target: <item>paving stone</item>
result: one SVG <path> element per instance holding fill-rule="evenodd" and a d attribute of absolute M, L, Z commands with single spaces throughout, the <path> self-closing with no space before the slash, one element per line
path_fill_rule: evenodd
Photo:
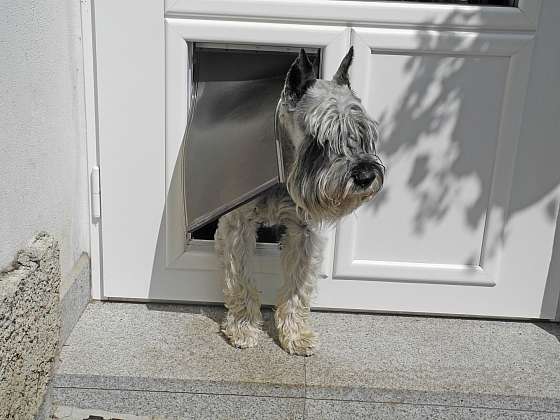
<path fill-rule="evenodd" d="M 87 387 L 185 392 L 199 392 L 298 397 L 304 396 L 304 359 L 284 352 L 269 335 L 263 332 L 259 346 L 253 349 L 239 350 L 229 345 L 218 330 L 224 312 L 222 308 L 179 305 L 166 305 L 98 302 L 89 305 L 64 346 L 54 386 Z M 270 312 L 266 315 L 270 323 Z"/>
<path fill-rule="evenodd" d="M 68 413 L 69 408 L 80 416 L 89 407 L 94 415 L 98 411 L 120 413 L 122 420 L 139 420 L 132 416 L 138 416 L 143 420 L 147 417 L 154 416 L 158 419 L 194 419 L 201 420 L 210 419 L 214 420 L 229 419 L 241 420 L 270 419 L 303 419 L 304 403 L 303 398 L 287 398 L 202 394 L 139 391 L 91 389 L 86 392 L 80 389 L 66 388 L 57 388 L 54 398 L 58 406 L 67 408 L 61 414 Z M 73 420 L 84 419 L 84 417 L 69 417 Z"/>
<path fill-rule="evenodd" d="M 522 417 L 527 413 L 539 413 L 553 418 L 560 410 L 560 329 L 558 324 L 424 317 L 332 313 L 313 313 L 312 320 L 321 340 L 316 355 L 306 358 L 287 355 L 275 342 L 271 311 L 265 311 L 265 331 L 257 348 L 244 350 L 233 349 L 218 331 L 224 312 L 222 308 L 205 306 L 125 303 L 96 303 L 89 305 L 63 348 L 62 359 L 54 382 L 55 392 L 87 395 L 92 389 L 154 393 L 158 395 L 212 395 L 273 397 L 295 401 L 305 396 L 309 399 L 335 403 L 339 400 L 407 407 L 411 405 L 426 407 L 456 407 L 458 419 L 471 409 L 484 409 L 484 416 L 499 416 L 510 411 Z M 369 406 L 356 405 L 361 410 L 372 410 Z M 151 415 L 149 411 L 137 415 Z"/>
<path fill-rule="evenodd" d="M 353 420 L 362 419 L 412 420 L 421 419 L 490 420 L 504 419 L 515 420 L 547 420 L 560 419 L 560 414 L 529 411 L 521 411 L 497 409 L 488 409 L 465 407 L 455 407 L 420 405 L 387 403 L 377 403 L 349 401 L 306 400 L 306 407 L 305 418 L 309 420 L 340 420 L 349 419 Z"/>
<path fill-rule="evenodd" d="M 315 356 L 306 360 L 307 396 L 311 398 L 356 400 L 380 402 L 397 402 L 479 406 L 486 407 L 560 411 L 560 346 L 558 329 L 555 324 L 427 317 L 326 313 L 313 313 L 313 321 L 320 336 L 320 348 Z"/>

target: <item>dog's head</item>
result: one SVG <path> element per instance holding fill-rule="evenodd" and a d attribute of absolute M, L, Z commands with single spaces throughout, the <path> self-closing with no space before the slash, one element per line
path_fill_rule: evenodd
<path fill-rule="evenodd" d="M 303 49 L 288 71 L 277 114 L 279 131 L 283 142 L 288 144 L 290 163 L 287 169 L 287 188 L 294 202 L 314 220 L 332 222 L 349 213 L 374 196 L 381 189 L 384 178 L 384 168 L 376 153 L 375 142 L 378 137 L 377 124 L 367 114 L 360 101 L 351 90 L 348 75 L 353 56 L 351 47 L 332 80 L 317 79 L 312 65 Z"/>

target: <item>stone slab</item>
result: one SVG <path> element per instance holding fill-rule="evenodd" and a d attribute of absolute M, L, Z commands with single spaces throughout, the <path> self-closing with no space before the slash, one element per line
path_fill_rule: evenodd
<path fill-rule="evenodd" d="M 223 308 L 183 305 L 168 305 L 94 302 L 87 308 L 62 349 L 55 386 L 158 391 L 215 393 L 293 397 L 304 397 L 304 358 L 288 355 L 279 347 L 271 336 L 263 332 L 258 348 L 242 350 L 235 349 L 226 342 L 219 330 L 219 325 L 224 313 Z M 265 317 L 265 329 L 271 330 L 270 311 Z"/>
<path fill-rule="evenodd" d="M 177 418 L 202 420 L 207 419 L 245 419 L 249 420 L 260 419 L 303 419 L 304 405 L 304 400 L 300 398 L 258 397 L 254 396 L 202 394 L 117 390 L 56 388 L 54 399 L 57 407 L 71 407 L 81 416 L 85 409 L 92 408 L 92 414 L 99 410 L 119 413 L 134 416 L 156 416 L 161 419 Z M 129 418 L 125 416 L 120 418 Z"/>
<path fill-rule="evenodd" d="M 312 319 L 320 337 L 320 347 L 315 357 L 306 359 L 306 376 L 307 396 L 311 398 L 421 404 L 470 405 L 481 407 L 560 411 L 560 329 L 557 324 L 408 316 L 331 313 L 314 313 Z"/>
<path fill-rule="evenodd" d="M 469 420 L 475 419 L 480 420 L 496 420 L 500 419 L 517 420 L 560 420 L 560 414 L 544 412 L 497 409 L 488 409 L 472 407 L 463 407 L 385 403 L 378 403 L 351 401 L 344 401 L 306 400 L 305 420 L 356 420 L 360 419 L 393 420 L 440 419 Z"/>
<path fill-rule="evenodd" d="M 265 310 L 265 331 L 257 348 L 244 350 L 233 349 L 218 331 L 224 312 L 221 307 L 186 305 L 119 303 L 90 303 L 63 349 L 61 362 L 54 384 L 57 391 L 98 389 L 199 394 L 302 398 L 329 401 L 341 400 L 368 403 L 457 407 L 543 413 L 560 413 L 560 327 L 553 323 L 356 314 L 315 312 L 311 315 L 320 340 L 317 354 L 309 358 L 287 355 L 276 343 L 271 311 Z"/>

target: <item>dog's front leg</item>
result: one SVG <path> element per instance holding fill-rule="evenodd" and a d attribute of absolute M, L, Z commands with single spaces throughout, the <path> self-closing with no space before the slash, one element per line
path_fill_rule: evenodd
<path fill-rule="evenodd" d="M 275 314 L 276 325 L 278 329 L 280 345 L 290 354 L 311 355 L 315 346 L 315 336 L 309 325 L 310 303 L 321 259 L 322 241 L 318 234 L 308 226 L 292 220 L 290 223 L 286 223 L 286 232 L 282 239 L 282 261 L 284 280 Z"/>
<path fill-rule="evenodd" d="M 243 207 L 222 217 L 219 221 L 218 228 L 215 235 L 215 243 L 218 254 L 224 267 L 225 280 L 224 293 L 225 305 L 228 311 L 221 330 L 233 346 L 240 348 L 254 347 L 257 343 L 262 323 L 262 318 L 260 310 L 260 296 L 252 281 L 251 262 L 254 253 L 256 242 L 256 223 L 254 219 L 254 211 Z"/>

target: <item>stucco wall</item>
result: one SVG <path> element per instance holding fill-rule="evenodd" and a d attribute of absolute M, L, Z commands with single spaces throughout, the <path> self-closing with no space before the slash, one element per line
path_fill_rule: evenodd
<path fill-rule="evenodd" d="M 88 210 L 85 142 L 84 138 L 83 85 L 81 46 L 80 2 L 68 0 L 0 1 L 0 232 L 0 268 L 6 266 L 13 258 L 16 251 L 22 247 L 39 231 L 47 231 L 55 236 L 61 247 L 61 268 L 63 274 L 69 272 L 84 250 L 88 253 Z"/>

